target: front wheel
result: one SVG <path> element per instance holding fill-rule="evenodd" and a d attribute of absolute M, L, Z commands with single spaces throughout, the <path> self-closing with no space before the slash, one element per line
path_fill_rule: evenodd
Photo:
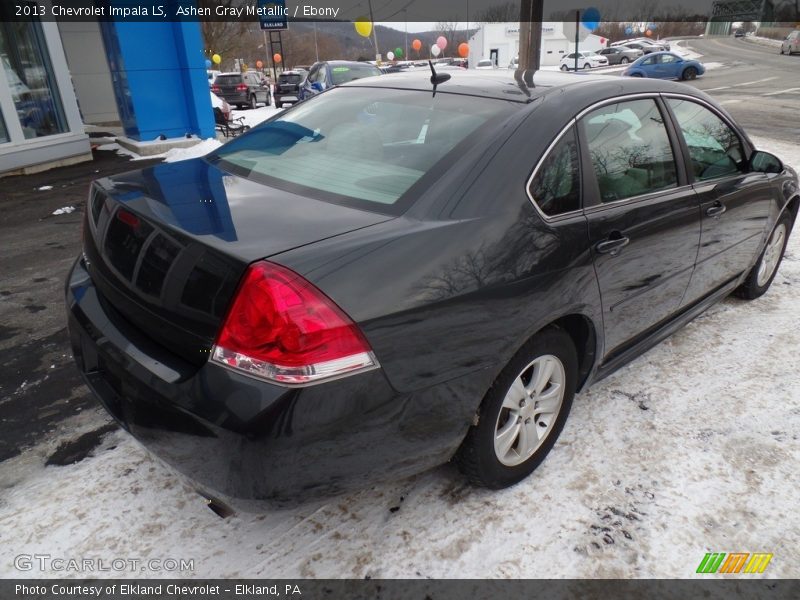
<path fill-rule="evenodd" d="M 585 63 L 583 67 L 584 70 L 588 70 L 592 68 L 590 63 Z"/>
<path fill-rule="evenodd" d="M 524 479 L 542 462 L 557 440 L 571 408 L 577 380 L 577 357 L 573 341 L 563 330 L 553 327 L 543 330 L 522 347 L 501 373 L 484 398 L 479 410 L 477 424 L 471 427 L 456 456 L 456 461 L 460 469 L 474 485 L 495 489 L 508 487 Z"/>
<path fill-rule="evenodd" d="M 783 257 L 789 234 L 791 221 L 789 215 L 784 214 L 775 226 L 758 260 L 743 283 L 734 293 L 741 298 L 749 300 L 758 298 L 768 290 L 776 274 Z"/>
<path fill-rule="evenodd" d="M 257 99 L 254 93 L 250 98 L 250 102 L 249 105 L 250 109 L 256 109 L 257 107 Z"/>
<path fill-rule="evenodd" d="M 696 79 L 698 73 L 696 68 L 692 67 L 687 67 L 684 71 L 682 75 L 682 80 L 692 80 Z"/>
<path fill-rule="evenodd" d="M 565 72 L 569 70 L 569 68 L 565 65 L 561 65 L 560 70 Z"/>
<path fill-rule="evenodd" d="M 627 64 L 629 63 L 629 59 L 626 57 L 622 57 L 620 61 L 621 64 Z"/>

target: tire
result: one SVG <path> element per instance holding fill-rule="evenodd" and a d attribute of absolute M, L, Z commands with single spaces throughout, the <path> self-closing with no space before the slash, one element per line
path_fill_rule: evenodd
<path fill-rule="evenodd" d="M 783 44 L 780 49 L 780 55 L 784 55 Z"/>
<path fill-rule="evenodd" d="M 583 67 L 584 70 L 590 70 L 592 68 L 590 63 L 585 63 Z"/>
<path fill-rule="evenodd" d="M 569 67 L 565 65 L 561 65 L 560 70 L 566 72 L 569 70 Z"/>
<path fill-rule="evenodd" d="M 272 102 L 272 98 L 271 94 L 267 94 L 267 95 L 265 99 L 265 106 L 271 106 Z"/>
<path fill-rule="evenodd" d="M 683 71 L 682 76 L 682 80 L 692 80 L 696 79 L 698 73 L 696 67 L 688 67 Z"/>
<path fill-rule="evenodd" d="M 477 425 L 471 426 L 455 458 L 458 467 L 473 485 L 494 489 L 500 489 L 516 484 L 534 471 L 553 447 L 564 425 L 572 405 L 577 379 L 577 354 L 571 338 L 561 329 L 550 327 L 537 334 L 519 350 L 500 374 L 486 394 L 479 409 Z M 533 412 L 544 400 L 534 400 L 531 392 L 519 386 L 532 386 L 536 380 L 541 384 L 539 397 L 543 398 L 551 390 L 553 412 Z M 524 394 L 518 403 L 515 392 Z M 550 375 L 542 371 L 543 367 L 550 370 Z"/>
<path fill-rule="evenodd" d="M 275 103 L 275 107 L 278 109 L 282 108 L 283 105 L 281 101 L 276 100 Z"/>
<path fill-rule="evenodd" d="M 634 77 L 638 77 L 640 78 L 644 76 L 642 74 L 637 72 L 638 73 L 633 73 L 629 76 Z"/>
<path fill-rule="evenodd" d="M 734 292 L 736 296 L 748 300 L 753 300 L 763 295 L 769 288 L 776 275 L 784 254 L 792 223 L 790 215 L 784 213 L 771 232 L 764 247 L 757 261 L 739 288 Z"/>
<path fill-rule="evenodd" d="M 627 64 L 629 63 L 629 59 L 626 57 L 622 57 L 620 60 L 620 64 Z"/>
<path fill-rule="evenodd" d="M 257 99 L 255 94 L 254 94 L 250 96 L 250 99 L 249 108 L 253 110 L 257 108 L 258 102 L 257 104 Z"/>

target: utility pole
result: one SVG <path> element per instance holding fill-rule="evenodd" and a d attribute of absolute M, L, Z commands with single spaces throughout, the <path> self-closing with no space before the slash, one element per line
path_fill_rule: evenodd
<path fill-rule="evenodd" d="M 540 67 L 540 54 L 542 39 L 543 0 L 521 0 L 520 9 L 520 36 L 519 63 L 515 75 L 515 79 L 520 82 L 524 81 L 528 86 L 533 86 L 533 76 Z"/>
<path fill-rule="evenodd" d="M 370 15 L 370 21 L 372 25 L 372 31 L 376 57 L 376 61 L 380 61 L 380 54 L 378 46 L 377 38 L 376 33 L 376 27 L 374 19 L 372 4 L 372 0 L 368 0 L 369 11 Z"/>

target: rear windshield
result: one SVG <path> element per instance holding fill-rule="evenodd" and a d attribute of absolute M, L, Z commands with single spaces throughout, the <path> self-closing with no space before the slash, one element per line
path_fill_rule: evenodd
<path fill-rule="evenodd" d="M 279 76 L 279 82 L 289 84 L 298 84 L 301 80 L 301 76 L 298 74 L 283 74 Z"/>
<path fill-rule="evenodd" d="M 238 84 L 242 82 L 242 75 L 221 75 L 216 78 L 214 83 L 217 85 L 234 85 Z"/>
<path fill-rule="evenodd" d="M 379 75 L 381 75 L 381 70 L 371 64 L 355 64 L 353 65 L 331 65 L 331 71 L 332 81 L 334 85 L 339 85 L 357 79 Z"/>
<path fill-rule="evenodd" d="M 403 91 L 375 88 L 345 88 L 332 89 L 279 115 L 224 145 L 207 159 L 236 174 L 315 198 L 393 214 L 401 212 L 410 201 L 403 195 L 428 173 L 439 173 L 434 167 L 461 142 L 481 128 L 506 117 L 519 105 L 508 101 L 442 93 L 433 96 L 429 91 Z"/>

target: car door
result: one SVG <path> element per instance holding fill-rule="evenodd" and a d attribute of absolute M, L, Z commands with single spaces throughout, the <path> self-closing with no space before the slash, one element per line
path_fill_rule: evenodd
<path fill-rule="evenodd" d="M 669 79 L 677 79 L 680 75 L 680 68 L 682 60 L 676 56 L 668 54 L 663 54 L 657 56 L 658 60 L 656 66 L 660 78 Z"/>
<path fill-rule="evenodd" d="M 720 114 L 707 105 L 685 97 L 665 97 L 666 103 L 670 110 L 686 156 L 688 175 L 699 198 L 702 217 L 702 233 L 696 269 L 683 304 L 688 304 L 748 270 L 759 252 L 769 217 L 771 202 L 771 187 L 768 174 L 749 172 L 745 145 L 737 132 Z"/>
<path fill-rule="evenodd" d="M 658 96 L 616 100 L 593 109 L 578 120 L 583 153 L 588 159 L 583 163 L 585 187 L 584 200 L 590 242 L 594 249 L 594 266 L 602 296 L 606 357 L 628 347 L 642 334 L 677 311 L 691 278 L 699 243 L 701 226 L 698 200 L 692 187 L 687 183 L 685 170 L 672 126 Z"/>
<path fill-rule="evenodd" d="M 657 73 L 655 70 L 656 66 L 656 62 L 657 57 L 652 56 L 645 59 L 638 65 L 645 73 L 647 77 L 657 77 Z"/>

